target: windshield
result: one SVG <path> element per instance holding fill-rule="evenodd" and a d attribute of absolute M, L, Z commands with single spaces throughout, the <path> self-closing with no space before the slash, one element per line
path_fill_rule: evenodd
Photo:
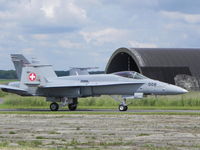
<path fill-rule="evenodd" d="M 123 72 L 119 72 L 113 73 L 113 74 L 123 77 L 135 79 L 146 79 L 148 78 L 136 72 L 132 71 L 125 71 Z"/>

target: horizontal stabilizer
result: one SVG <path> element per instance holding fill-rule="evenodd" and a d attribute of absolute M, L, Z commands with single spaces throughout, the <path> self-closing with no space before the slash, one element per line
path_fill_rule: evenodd
<path fill-rule="evenodd" d="M 33 96 L 27 92 L 27 91 L 16 87 L 5 85 L 0 85 L 0 89 L 5 92 L 7 92 L 17 94 L 23 96 Z"/>

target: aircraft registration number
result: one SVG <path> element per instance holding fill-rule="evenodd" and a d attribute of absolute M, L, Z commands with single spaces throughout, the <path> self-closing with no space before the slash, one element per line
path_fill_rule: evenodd
<path fill-rule="evenodd" d="M 148 86 L 152 86 L 150 87 L 154 86 L 152 87 L 158 86 L 156 85 L 158 84 L 152 82 L 148 83 Z"/>

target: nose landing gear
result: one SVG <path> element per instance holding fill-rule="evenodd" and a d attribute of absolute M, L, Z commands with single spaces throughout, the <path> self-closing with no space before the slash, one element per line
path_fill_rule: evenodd
<path fill-rule="evenodd" d="M 116 96 L 111 96 L 113 99 L 121 103 L 118 108 L 120 112 L 121 111 L 127 111 L 128 110 L 128 106 L 126 102 L 126 98 L 120 98 Z"/>
<path fill-rule="evenodd" d="M 119 106 L 119 111 L 127 111 L 128 107 L 128 106 L 121 104 Z"/>

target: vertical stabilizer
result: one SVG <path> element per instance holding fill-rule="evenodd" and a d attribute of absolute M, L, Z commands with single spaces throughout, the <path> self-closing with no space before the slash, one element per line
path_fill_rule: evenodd
<path fill-rule="evenodd" d="M 17 76 L 19 80 L 21 80 L 22 68 L 26 65 L 30 64 L 30 63 L 23 55 L 19 54 L 11 54 L 11 58 L 15 67 Z"/>

